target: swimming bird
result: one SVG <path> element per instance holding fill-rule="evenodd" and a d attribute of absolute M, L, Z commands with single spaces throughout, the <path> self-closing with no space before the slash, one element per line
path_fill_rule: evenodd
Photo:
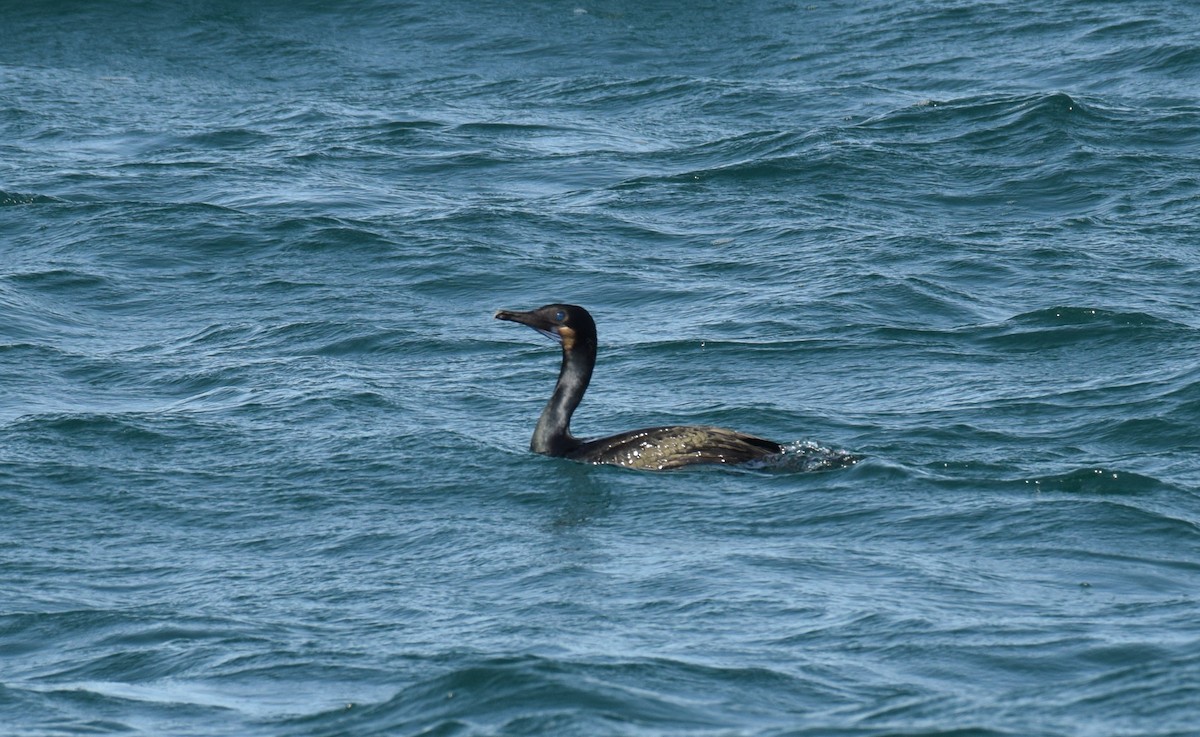
<path fill-rule="evenodd" d="M 727 429 L 708 426 L 662 426 L 630 431 L 589 441 L 576 438 L 570 432 L 570 420 L 588 388 L 597 356 L 597 332 L 593 318 L 584 307 L 566 304 L 550 304 L 527 312 L 501 310 L 494 313 L 494 318 L 526 325 L 561 343 L 563 357 L 559 376 L 552 396 L 540 416 L 530 444 L 532 452 L 594 464 L 610 464 L 649 470 L 666 470 L 697 464 L 739 464 L 780 455 L 784 449 L 779 443 Z"/>

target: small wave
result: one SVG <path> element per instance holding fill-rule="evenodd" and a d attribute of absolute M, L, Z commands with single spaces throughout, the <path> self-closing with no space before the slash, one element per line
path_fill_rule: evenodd
<path fill-rule="evenodd" d="M 1028 141 L 1032 146 L 1037 144 L 1036 137 L 1028 137 L 1031 133 L 1045 134 L 1052 131 L 1116 122 L 1116 114 L 1097 104 L 1060 92 L 1047 94 L 1012 96 L 978 96 L 947 100 L 929 100 L 873 118 L 859 125 L 859 129 L 892 131 L 907 137 L 929 130 L 937 131 L 939 142 L 954 141 L 986 146 L 990 144 L 1011 147 L 1014 140 Z"/>
<path fill-rule="evenodd" d="M 15 284 L 26 286 L 49 292 L 71 292 L 83 289 L 90 289 L 111 288 L 114 284 L 108 277 L 72 269 L 49 269 L 42 271 L 22 272 L 0 277 Z"/>
<path fill-rule="evenodd" d="M 1157 478 L 1136 473 L 1098 467 L 1079 469 L 1063 473 L 1024 479 L 1020 482 L 1039 491 L 1048 491 L 1074 493 L 1123 495 L 1147 493 L 1166 489 L 1170 486 Z"/>
<path fill-rule="evenodd" d="M 585 77 L 559 83 L 559 93 L 579 103 L 623 107 L 642 105 L 655 106 L 695 97 L 697 88 L 697 81 L 694 77 L 665 75 L 637 78 Z"/>
<path fill-rule="evenodd" d="M 60 199 L 49 196 L 29 193 L 9 192 L 0 189 L 0 207 L 11 206 L 56 203 L 63 202 Z"/>
<path fill-rule="evenodd" d="M 236 150 L 249 149 L 268 144 L 276 139 L 271 135 L 260 131 L 244 128 L 227 128 L 219 130 L 207 131 L 187 136 L 182 140 L 191 147 L 203 149 Z"/>
<path fill-rule="evenodd" d="M 358 334 L 346 335 L 337 338 L 315 349 L 314 352 L 318 355 L 334 357 L 355 356 L 394 352 L 397 345 L 402 345 L 410 340 L 412 335 L 407 331 L 393 330 L 382 330 L 368 331 L 358 330 Z"/>
<path fill-rule="evenodd" d="M 964 146 L 991 157 L 994 165 L 978 167 L 952 167 L 964 177 L 958 185 L 942 174 L 932 184 L 940 201 L 998 202 L 1016 195 L 1052 196 L 1061 203 L 1083 203 L 1103 200 L 1098 193 L 1078 188 L 1080 162 L 1075 160 L 1069 172 L 1039 163 L 1056 156 L 1079 154 L 1075 139 L 1105 138 L 1128 123 L 1126 113 L 1061 92 L 1035 95 L 972 97 L 948 101 L 925 100 L 852 125 L 828 127 L 802 133 L 772 129 L 755 131 L 672 151 L 670 164 L 655 173 L 632 177 L 614 185 L 614 189 L 640 188 L 653 185 L 717 180 L 745 181 L 862 175 L 892 168 L 926 169 L 938 153 L 946 145 Z M 1085 155 L 1088 165 L 1101 166 L 1103 162 Z M 1030 158 L 1021 161 L 1021 151 Z"/>
<path fill-rule="evenodd" d="M 1024 325 L 1056 327 L 1078 325 L 1110 325 L 1120 327 L 1179 327 L 1179 324 L 1142 312 L 1120 312 L 1097 308 L 1062 306 L 1056 306 L 1020 314 L 1011 319 L 1010 323 Z"/>
<path fill-rule="evenodd" d="M 1081 35 L 1080 40 L 1093 40 L 1107 43 L 1118 40 L 1124 40 L 1135 36 L 1150 39 L 1169 30 L 1164 23 L 1156 19 L 1122 17 L 1115 21 L 1106 22 Z"/>
<path fill-rule="evenodd" d="M 734 685 L 747 693 L 739 703 L 741 715 L 753 714 L 759 700 L 782 688 L 814 701 L 838 697 L 821 683 L 798 680 L 785 674 L 760 668 L 725 668 L 671 660 L 656 659 L 606 663 L 589 663 L 530 656 L 490 658 L 409 686 L 385 702 L 360 706 L 353 704 L 291 720 L 289 733 L 311 735 L 366 733 L 458 734 L 471 728 L 497 734 L 622 734 L 632 726 L 653 731 L 705 732 L 736 727 L 724 712 L 729 706 L 713 695 Z"/>
<path fill-rule="evenodd" d="M 43 434 L 70 438 L 71 444 L 88 443 L 103 439 L 119 442 L 127 446 L 157 446 L 172 438 L 166 434 L 152 428 L 150 423 L 141 418 L 127 414 L 97 413 L 50 413 L 39 415 L 26 415 L 14 421 L 12 426 L 28 437 Z"/>
<path fill-rule="evenodd" d="M 558 133 L 569 129 L 561 126 L 533 123 L 518 123 L 497 121 L 495 122 L 469 122 L 456 125 L 452 130 L 460 132 L 481 132 L 489 134 L 510 134 L 543 133 L 547 132 Z"/>
<path fill-rule="evenodd" d="M 1132 69 L 1140 69 L 1145 72 L 1184 76 L 1195 73 L 1200 66 L 1200 54 L 1193 45 L 1171 44 L 1139 44 L 1119 47 L 1095 60 L 1096 66 L 1101 69 L 1111 70 L 1121 74 L 1126 74 Z"/>
<path fill-rule="evenodd" d="M 1098 308 L 1067 306 L 1056 306 L 1020 314 L 998 325 L 979 329 L 975 335 L 981 340 L 1001 346 L 1019 346 L 1031 349 L 1042 349 L 1097 339 L 1108 339 L 1128 341 L 1160 340 L 1164 334 L 1180 331 L 1192 331 L 1191 327 L 1142 312 L 1115 311 Z"/>
<path fill-rule="evenodd" d="M 447 127 L 445 123 L 429 120 L 393 120 L 361 126 L 352 130 L 355 140 L 360 143 L 386 146 L 411 145 L 415 142 L 424 141 L 434 132 L 444 131 Z"/>
<path fill-rule="evenodd" d="M 251 344 L 264 329 L 260 325 L 243 323 L 241 324 L 211 324 L 191 334 L 180 337 L 168 346 L 173 350 L 196 350 L 208 352 L 218 349 L 228 349 L 243 348 Z"/>
<path fill-rule="evenodd" d="M 749 467 L 774 472 L 816 472 L 829 471 L 847 468 L 863 460 L 864 456 L 841 449 L 828 448 L 811 441 L 804 440 L 786 443 L 782 454 L 774 458 L 754 464 Z"/>

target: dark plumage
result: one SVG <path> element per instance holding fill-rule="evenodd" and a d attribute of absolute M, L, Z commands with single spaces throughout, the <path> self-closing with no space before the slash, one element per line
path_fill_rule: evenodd
<path fill-rule="evenodd" d="M 597 336 L 594 320 L 585 309 L 576 305 L 550 304 L 528 312 L 497 311 L 494 318 L 524 324 L 560 342 L 563 353 L 562 365 L 554 393 L 541 414 L 531 442 L 531 450 L 546 455 L 599 464 L 612 464 L 644 469 L 662 470 L 697 464 L 738 464 L 779 455 L 783 450 L 779 443 L 727 429 L 707 426 L 665 426 L 631 431 L 589 441 L 580 440 L 571 435 L 569 426 L 572 415 L 582 399 L 590 381 L 597 355 Z"/>

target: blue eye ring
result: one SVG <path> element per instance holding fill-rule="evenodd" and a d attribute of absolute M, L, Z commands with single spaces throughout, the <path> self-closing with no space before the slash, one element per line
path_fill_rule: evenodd
<path fill-rule="evenodd" d="M 566 317 L 566 313 L 562 310 L 558 310 L 554 317 L 555 321 L 560 322 L 564 321 Z"/>

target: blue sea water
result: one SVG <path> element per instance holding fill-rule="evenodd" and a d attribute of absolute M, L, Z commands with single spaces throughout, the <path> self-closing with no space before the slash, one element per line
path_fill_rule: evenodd
<path fill-rule="evenodd" d="M 972 735 L 1196 735 L 1200 730 L 1200 28 L 1192 2 L 747 1 L 397 2 L 70 2 L 0 3 L 0 729 L 5 735 Z M 572 428 L 584 437 L 668 422 L 718 424 L 815 449 L 847 449 L 864 457 L 853 467 L 817 473 L 708 468 L 655 474 L 541 458 L 526 449 L 560 360 L 555 345 L 490 313 L 555 301 L 585 304 L 600 324 L 599 368 Z"/>

